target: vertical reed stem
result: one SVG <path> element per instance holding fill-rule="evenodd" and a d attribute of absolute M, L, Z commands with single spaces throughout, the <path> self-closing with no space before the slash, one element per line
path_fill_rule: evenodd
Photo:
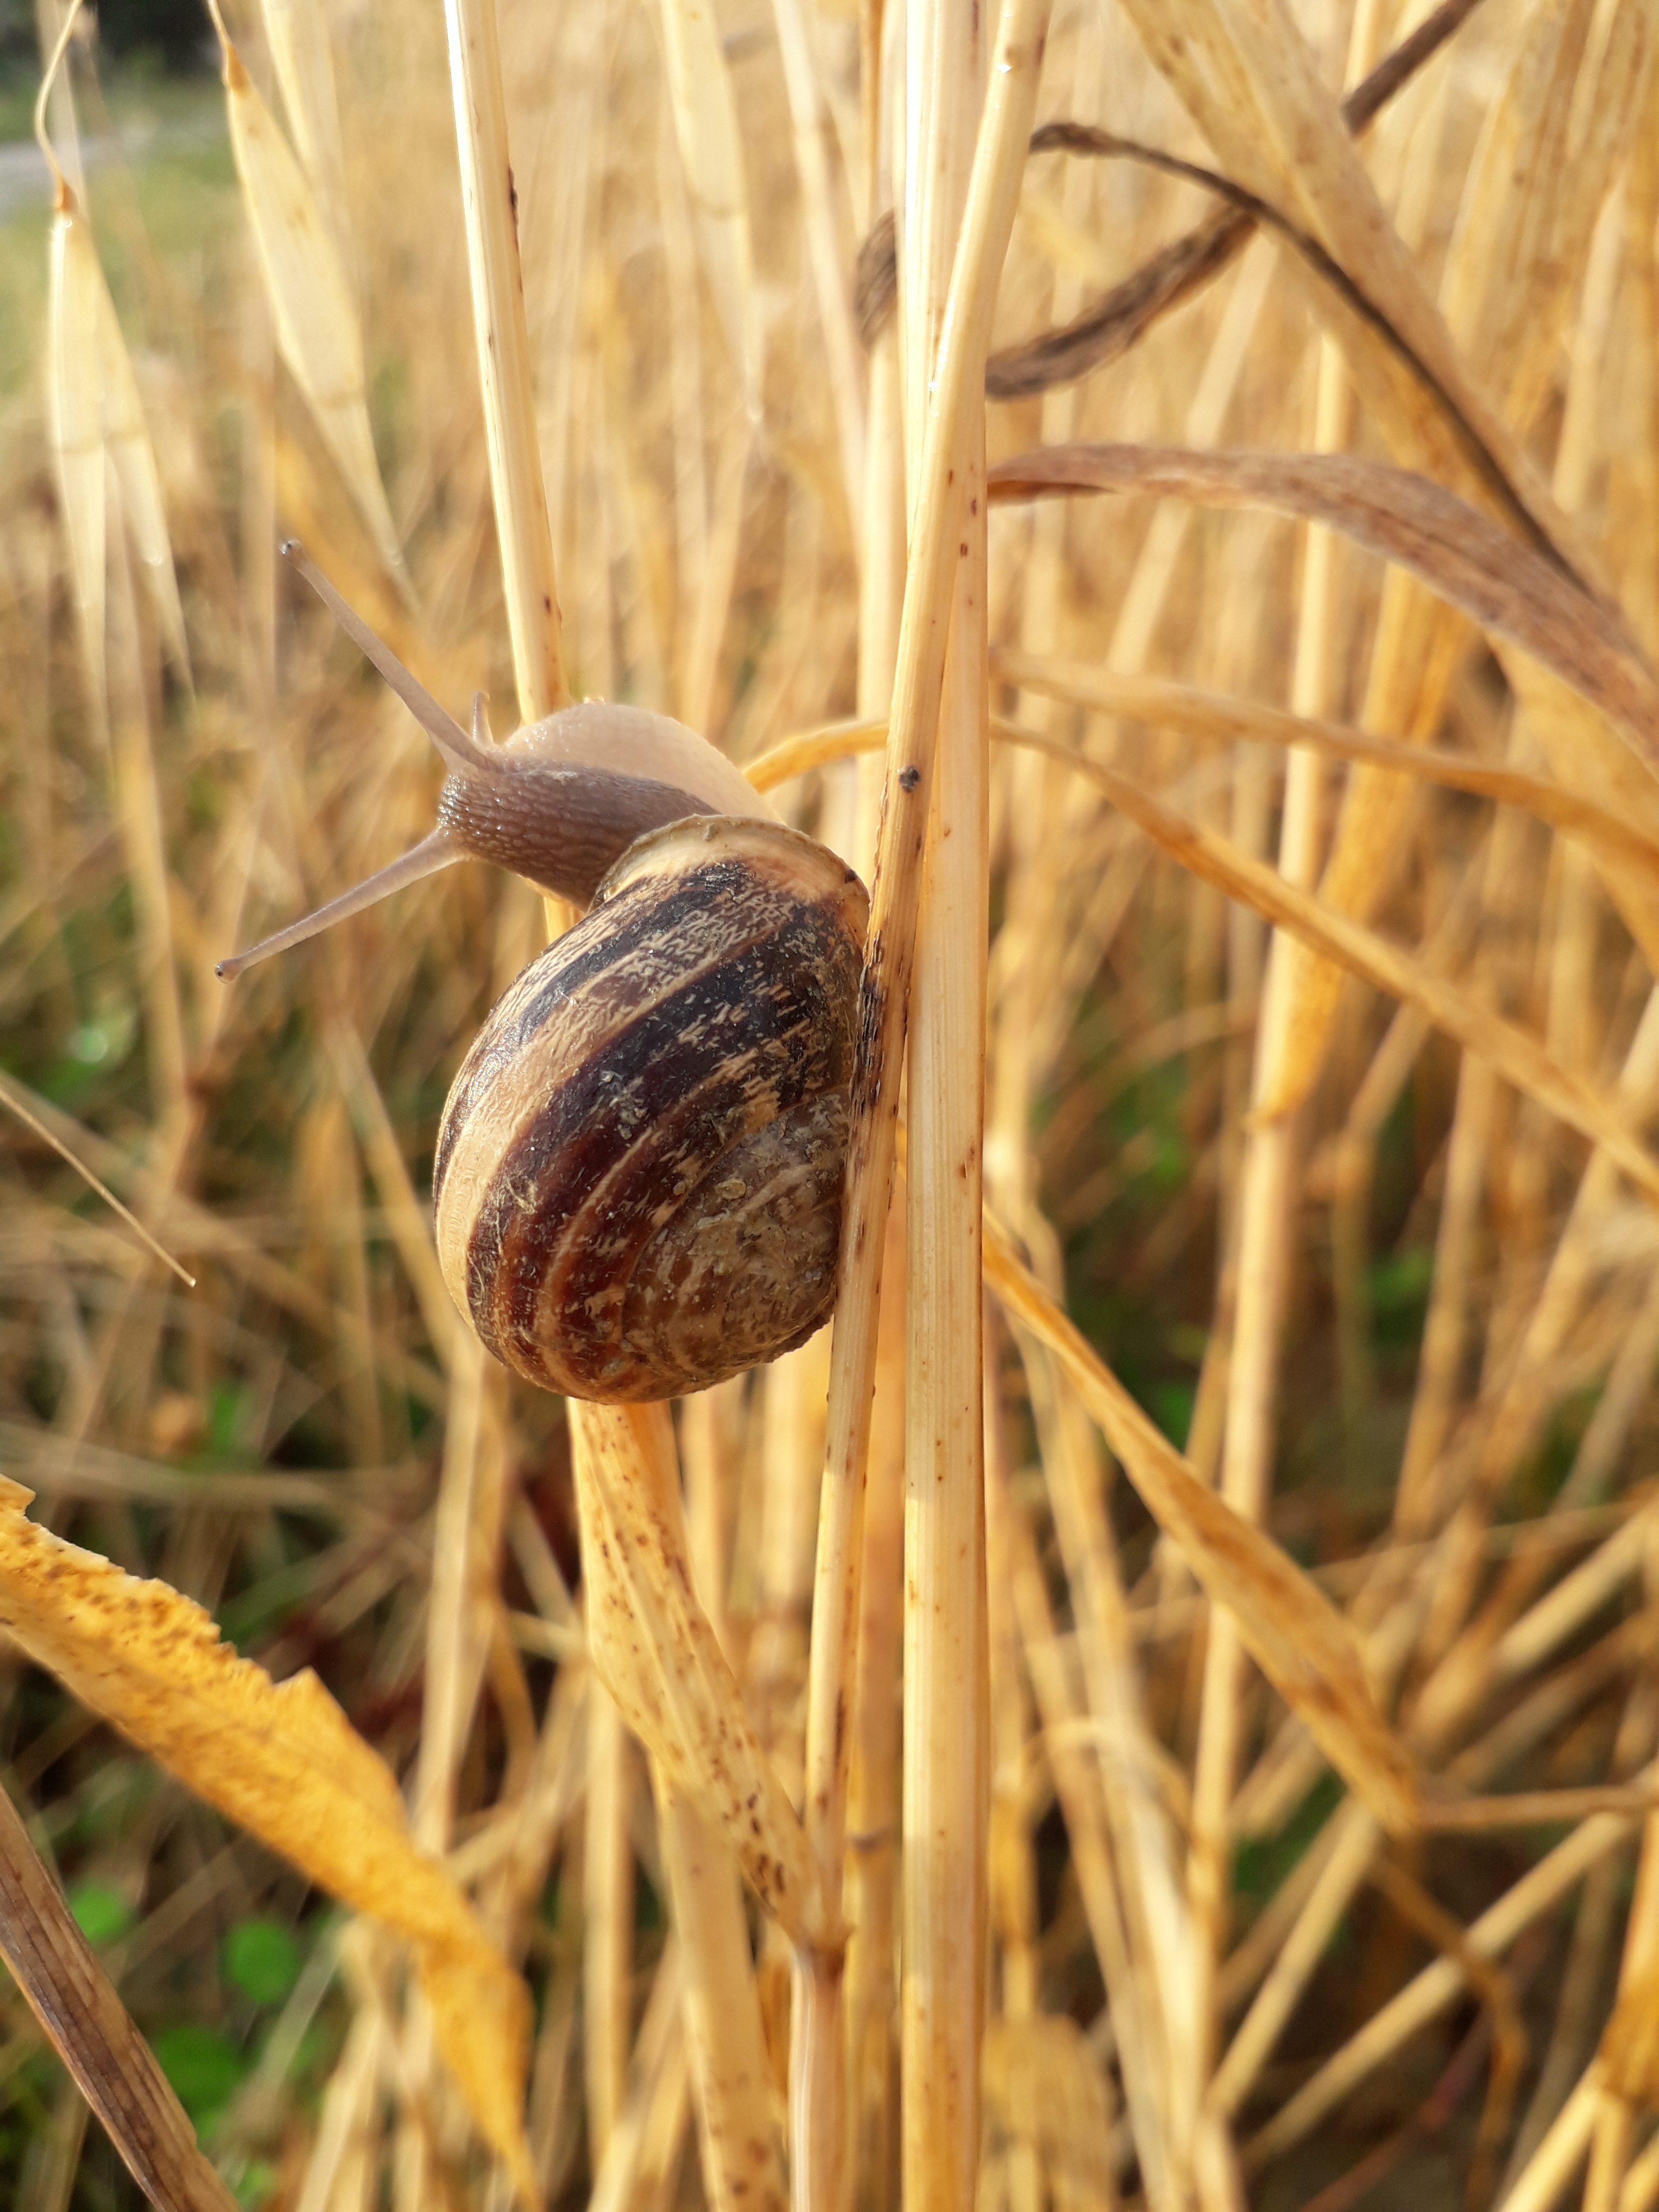
<path fill-rule="evenodd" d="M 848 2130 L 854 2201 L 869 2212 L 885 2212 L 896 2191 L 896 1896 L 898 1869 L 899 1786 L 902 1734 L 899 1695 L 902 1583 L 905 1314 L 903 1224 L 896 1205 L 890 1215 L 868 1474 L 848 1792 L 849 1832 L 844 1887 L 845 1912 L 850 1929 L 846 1973 L 846 2048 L 852 2104 Z"/>
<path fill-rule="evenodd" d="M 898 1061 L 904 1036 L 951 611 L 969 491 L 956 466 L 965 424 L 980 420 L 989 324 L 1024 165 L 1048 17 L 1048 0 L 1006 0 L 943 331 L 915 501 L 890 730 L 883 832 L 877 856 L 860 1027 L 867 1043 L 855 1093 L 832 1360 L 809 1669 L 805 1815 L 809 1839 L 828 1883 L 840 1873 L 845 1836 L 848 1705 L 859 1611 L 864 1486 L 874 1378 L 883 1243 L 896 1155 Z M 794 2185 L 802 2212 L 837 2212 L 844 2130 L 840 1954 L 802 1960 L 792 2063 Z"/>
<path fill-rule="evenodd" d="M 1279 1356 L 1290 1271 L 1297 1180 L 1297 1115 L 1283 1110 L 1250 1127 L 1245 1139 L 1221 1486 L 1227 1501 L 1252 1521 L 1261 1518 L 1270 1486 L 1275 1442 Z M 1236 1782 L 1244 1657 L 1233 1616 L 1218 1610 L 1211 1617 L 1194 1778 L 1189 1890 L 1195 1920 L 1201 2071 L 1206 2077 L 1214 2063 L 1218 2031 L 1212 2004 L 1213 1975 L 1226 1939 L 1227 1814 Z M 1328 702 L 1332 540 L 1315 525 L 1307 531 L 1291 701 L 1295 712 L 1321 715 Z M 1255 1063 L 1253 1101 L 1261 1107 L 1281 1095 L 1297 1012 L 1296 982 L 1303 969 L 1283 936 L 1276 933 L 1269 952 Z M 1312 885 L 1321 848 L 1325 765 L 1310 752 L 1294 750 L 1287 764 L 1279 854 L 1279 871 L 1295 885 Z M 1321 340 L 1313 444 L 1316 450 L 1334 451 L 1346 442 L 1351 404 L 1340 352 L 1329 340 Z M 1366 3 L 1356 14 L 1351 39 L 1350 74 L 1376 38 L 1378 9 Z"/>
<path fill-rule="evenodd" d="M 583 1972 L 585 2082 L 591 2170 L 597 2174 L 623 2108 L 626 2088 L 630 2032 L 630 1992 L 635 1908 L 634 1856 L 629 1832 L 631 1790 L 628 1730 L 609 1692 L 595 1680 L 589 1711 L 583 1869 Z"/>
<path fill-rule="evenodd" d="M 509 155 L 495 0 L 445 0 L 479 366 L 503 580 L 522 720 L 538 720 L 569 702 L 563 671 L 555 566 L 532 387 L 514 178 Z"/>
<path fill-rule="evenodd" d="M 659 1826 L 674 1923 L 684 1950 L 686 1967 L 685 2015 L 702 2148 L 702 2175 L 711 2212 L 787 2212 L 788 2201 L 777 2133 L 770 2117 L 772 2094 L 741 1882 L 730 1850 L 659 1771 L 655 1777 Z"/>
<path fill-rule="evenodd" d="M 909 1015 L 901 2038 L 902 2202 L 954 2212 L 973 2206 L 980 2136 L 978 2087 L 984 1969 L 988 1723 L 984 1563 L 981 1255 L 985 966 L 988 921 L 984 412 L 975 409 L 960 420 L 951 465 L 966 495 L 956 564 Z M 913 499 L 917 492 L 938 343 L 969 181 L 969 149 L 982 100 L 988 46 L 975 0 L 933 0 L 909 13 L 905 220 L 902 226 L 903 377 Z"/>
<path fill-rule="evenodd" d="M 562 669 L 559 605 L 532 383 L 513 177 L 508 148 L 495 0 L 446 0 L 446 15 L 474 313 L 492 489 L 520 716 L 526 722 L 543 718 L 568 702 Z M 501 1499 L 498 1491 L 494 1535 L 499 1538 Z M 474 1557 L 471 1564 L 476 1575 L 484 1564 Z"/>
<path fill-rule="evenodd" d="M 831 125 L 818 78 L 809 22 L 801 0 L 774 0 L 774 12 L 793 124 L 808 251 L 823 330 L 842 465 L 843 480 L 855 548 L 860 545 L 860 517 L 865 487 L 865 421 L 860 363 L 849 296 L 841 265 L 828 148 Z"/>

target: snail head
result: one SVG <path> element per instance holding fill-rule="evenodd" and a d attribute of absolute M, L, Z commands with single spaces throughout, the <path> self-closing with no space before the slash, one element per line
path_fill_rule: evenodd
<path fill-rule="evenodd" d="M 257 962 L 297 945 L 416 882 L 468 858 L 489 860 L 583 908 L 622 852 L 648 831 L 700 813 L 775 819 L 771 809 L 732 763 L 696 732 L 669 718 L 637 708 L 586 700 L 521 729 L 502 746 L 491 743 L 481 694 L 475 697 L 471 730 L 462 727 L 351 609 L 294 539 L 282 551 L 432 738 L 447 766 L 434 830 L 412 849 L 319 908 L 217 964 L 216 974 L 228 981 Z"/>

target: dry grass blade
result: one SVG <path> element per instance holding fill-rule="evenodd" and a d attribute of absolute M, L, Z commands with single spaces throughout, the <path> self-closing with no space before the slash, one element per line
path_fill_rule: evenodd
<path fill-rule="evenodd" d="M 343 143 L 327 23 L 321 0 L 261 0 L 261 15 L 294 143 L 326 214 L 343 256 L 348 252 L 349 235 Z"/>
<path fill-rule="evenodd" d="M 84 214 L 66 185 L 59 185 L 51 241 L 49 331 L 49 416 L 58 491 L 68 542 L 82 658 L 94 713 L 101 719 L 106 711 L 106 504 L 104 451 L 97 378 L 102 276 Z"/>
<path fill-rule="evenodd" d="M 1522 646 L 1617 720 L 1650 767 L 1659 766 L 1659 688 L 1618 621 L 1535 552 L 1440 486 L 1413 473 L 1339 454 L 1203 453 L 1152 446 L 1096 445 L 1056 448 L 1012 457 L 992 470 L 988 484 L 993 500 L 1017 500 L 1096 491 L 1174 495 L 1218 508 L 1263 507 L 1323 523 L 1413 573 L 1483 627 Z"/>
<path fill-rule="evenodd" d="M 368 412 L 362 348 L 356 310 L 337 246 L 312 187 L 223 28 L 219 25 L 231 143 L 283 361 L 296 381 L 387 569 L 401 581 L 404 575 L 401 548 L 382 483 Z"/>
<path fill-rule="evenodd" d="M 984 733 L 988 583 L 983 415 L 972 407 L 953 423 L 942 458 L 961 520 L 945 622 L 949 634 L 940 690 L 906 1038 L 908 1156 L 904 1194 L 906 1359 L 902 1675 L 903 1696 L 899 1952 L 900 2186 L 905 2202 L 946 2212 L 970 2212 L 976 2197 L 988 1867 L 986 1846 L 988 1634 L 984 1518 L 983 1297 L 981 1290 L 989 773 Z M 921 8 L 908 40 L 904 211 L 900 234 L 900 364 L 909 488 L 921 486 L 935 378 L 972 181 L 974 145 L 994 59 L 983 17 L 939 0 Z M 806 2212 L 840 2202 L 828 2174 L 809 2185 Z"/>
<path fill-rule="evenodd" d="M 1420 1823 L 1425 1831 L 1486 1832 L 1537 1826 L 1546 1822 L 1581 1820 L 1601 1814 L 1639 1814 L 1659 1807 L 1659 1796 L 1652 1788 L 1638 1784 L 1609 1784 L 1574 1789 L 1519 1791 L 1499 1796 L 1425 1802 Z"/>
<path fill-rule="evenodd" d="M 1659 1161 L 1638 1141 L 1625 1113 L 1602 1092 L 1561 1063 L 1536 1039 L 1428 969 L 1424 963 L 1238 850 L 1227 840 L 1187 820 L 1100 762 L 1074 755 L 1076 771 L 1096 783 L 1126 817 L 1190 871 L 1355 975 L 1417 1008 L 1473 1053 L 1486 1060 L 1510 1082 L 1607 1152 L 1619 1168 L 1652 1199 L 1659 1201 Z"/>
<path fill-rule="evenodd" d="M 1650 2105 L 1659 2087 L 1659 1966 L 1635 1978 L 1622 1993 L 1601 2039 L 1599 2055 L 1610 2087 L 1620 2097 Z"/>
<path fill-rule="evenodd" d="M 755 289 L 743 146 L 731 77 L 714 11 L 696 0 L 662 0 L 662 19 L 675 129 L 696 220 L 703 267 L 748 412 L 757 417 L 760 408 L 763 337 Z"/>
<path fill-rule="evenodd" d="M 1236 207 L 1223 210 L 1171 243 L 1069 323 L 990 356 L 986 388 L 991 398 L 1012 398 L 1032 395 L 1075 380 L 1121 357 L 1142 340 L 1163 317 L 1194 295 L 1228 268 L 1254 234 L 1256 223 L 1250 214 Z M 1456 31 L 1480 4 L 1480 0 L 1444 0 L 1342 102 L 1343 120 L 1352 131 L 1363 129 Z"/>
<path fill-rule="evenodd" d="M 1245 741 L 1287 749 L 1300 746 L 1325 758 L 1396 770 L 1404 776 L 1516 807 L 1603 853 L 1659 874 L 1659 840 L 1610 808 L 1549 780 L 1433 749 L 1406 744 L 1256 702 L 1219 695 L 1153 677 L 1125 674 L 1084 662 L 1059 662 L 1003 647 L 991 653 L 993 678 L 1029 691 L 1217 744 Z M 880 750 L 887 736 L 885 720 L 854 720 L 787 738 L 748 764 L 744 773 L 763 793 L 840 760 Z M 991 735 L 996 741 L 1036 751 L 1088 777 L 1094 764 L 1073 746 L 1002 718 L 992 717 Z"/>
<path fill-rule="evenodd" d="M 34 106 L 33 134 L 55 184 L 50 248 L 47 320 L 47 420 L 59 501 L 69 544 L 70 577 L 85 676 L 93 713 L 101 724 L 107 710 L 105 653 L 106 583 L 105 468 L 97 386 L 99 296 L 104 284 L 82 206 L 59 164 L 46 126 L 50 104 L 59 123 L 70 119 L 70 161 L 76 180 L 83 185 L 64 64 L 81 0 L 70 0 L 58 29 Z"/>
<path fill-rule="evenodd" d="M 865 422 L 860 362 L 850 299 L 839 254 L 835 191 L 829 163 L 830 120 L 820 87 L 811 28 L 801 0 L 774 0 L 774 12 L 793 125 L 807 238 L 836 415 L 845 491 L 849 511 L 856 516 L 861 507 L 865 480 Z"/>
<path fill-rule="evenodd" d="M 70 545 L 89 680 L 97 711 L 103 712 L 106 518 L 106 457 L 112 463 L 128 527 L 170 659 L 187 683 L 191 667 L 159 475 L 133 370 L 83 209 L 62 175 L 58 176 L 50 264 L 50 405 L 60 496 Z M 61 58 L 61 48 L 41 87 L 41 114 Z M 36 133 L 56 174 L 56 162 L 39 117 Z M 65 36 L 76 19 L 73 9 L 65 21 Z"/>
<path fill-rule="evenodd" d="M 1253 701 L 1229 697 L 1152 677 L 1127 674 L 1084 663 L 1062 664 L 1004 647 L 992 653 L 994 676 L 1028 690 L 1211 743 L 1251 742 L 1285 748 L 1301 745 L 1325 758 L 1397 770 L 1403 775 L 1522 809 L 1555 828 L 1651 872 L 1659 866 L 1659 841 L 1614 810 L 1551 781 L 1438 750 L 1383 738 Z M 810 737 L 789 741 L 804 750 L 798 756 L 776 749 L 748 770 L 763 789 L 817 764 Z M 993 733 L 1019 744 L 1028 734 L 1003 723 Z"/>
<path fill-rule="evenodd" d="M 1246 2170 L 1253 2172 L 1319 2124 L 1334 2107 L 1419 2027 L 1446 2008 L 1466 1984 L 1465 1972 L 1458 1960 L 1443 1955 L 1396 1992 L 1285 2104 L 1243 2150 Z M 1628 1833 L 1632 1823 L 1628 1818 L 1601 1814 L 1583 1823 L 1533 1867 L 1465 1931 L 1464 1942 L 1474 1954 L 1488 1960 L 1498 1957 L 1534 1920 L 1551 1908 Z"/>
<path fill-rule="evenodd" d="M 46 128 L 48 103 L 56 90 L 81 0 L 70 0 L 45 74 L 34 110 L 34 133 L 56 183 L 51 276 L 50 407 L 59 480 L 95 710 L 104 713 L 104 448 L 113 465 L 131 532 L 168 653 L 187 683 L 190 676 L 189 657 L 157 467 L 128 352 L 92 240 L 85 213 L 59 167 Z"/>
<path fill-rule="evenodd" d="M 843 759 L 884 749 L 887 739 L 888 722 L 884 717 L 839 722 L 822 730 L 804 732 L 782 740 L 745 766 L 744 774 L 757 790 L 767 793 L 790 780 Z"/>
<path fill-rule="evenodd" d="M 991 356 L 985 380 L 988 398 L 1009 400 L 1031 396 L 1085 376 L 1126 355 L 1163 317 L 1195 295 L 1230 265 L 1256 230 L 1254 217 L 1231 206 L 1169 246 L 1070 324 Z"/>
<path fill-rule="evenodd" d="M 663 1479 L 662 1440 L 653 1433 L 657 1408 L 571 1403 L 581 1443 L 576 1454 L 577 1496 L 585 1558 L 606 1563 L 589 1581 L 588 1635 L 594 1665 L 623 1713 L 671 1782 L 727 1842 L 757 1893 L 794 1942 L 812 1945 L 832 1940 L 837 1918 L 812 1868 L 801 1824 L 744 1706 L 738 1683 L 690 1586 L 675 1485 Z"/>
<path fill-rule="evenodd" d="M 199 2149 L 190 2120 L 76 1921 L 62 1892 L 37 1855 L 9 1796 L 0 1791 L 0 1954 L 38 2020 L 140 2187 L 158 2212 L 234 2212 L 236 2199 Z"/>
<path fill-rule="evenodd" d="M 352 1907 L 373 1915 L 411 1941 L 441 2045 L 481 2130 L 509 2164 L 527 2201 L 535 2197 L 520 2122 L 529 2025 L 527 1993 L 446 1870 L 414 1844 L 394 1778 L 308 1670 L 279 1685 L 222 1642 L 209 1614 L 162 1583 L 137 1581 L 100 1557 L 68 1544 L 26 1519 L 31 1493 L 9 1482 L 0 1495 L 0 1625 L 40 1664 L 199 1795 Z"/>
<path fill-rule="evenodd" d="M 623 1717 L 614 1698 L 596 1677 L 588 1733 L 583 1846 L 583 2038 L 586 2121 L 595 2170 L 602 2170 L 623 2106 L 628 2076 L 635 1888 L 630 1814 L 634 1797 L 632 1751 Z"/>
<path fill-rule="evenodd" d="M 446 10 L 479 365 L 507 605 L 523 721 L 533 723 L 569 702 L 562 670 L 560 614 L 532 386 L 495 0 L 447 0 Z"/>
<path fill-rule="evenodd" d="M 185 682 L 190 681 L 190 660 L 159 472 L 132 367 L 109 290 L 94 256 L 94 359 L 103 439 L 120 489 L 123 514 L 168 655 Z M 85 239 L 83 250 L 92 254 L 90 237 Z"/>
<path fill-rule="evenodd" d="M 1143 43 L 1236 182 L 1273 204 L 1313 235 L 1368 304 L 1363 317 L 1322 288 L 1312 303 L 1340 345 L 1350 375 L 1400 458 L 1444 477 L 1473 465 L 1565 564 L 1587 574 L 1585 556 L 1570 544 L 1573 533 L 1484 389 L 1471 375 L 1415 259 L 1381 201 L 1374 179 L 1361 160 L 1302 25 L 1284 0 L 1255 0 L 1237 9 L 1224 0 L 1124 0 Z M 1427 382 L 1401 356 L 1420 364 Z"/>
<path fill-rule="evenodd" d="M 1345 1779 L 1390 1832 L 1407 1835 L 1417 1825 L 1419 1799 L 1414 1765 L 1377 1711 L 1352 1632 L 1322 1593 L 1266 1535 L 1238 1516 L 1201 1481 L 1103 1364 L 988 1220 L 985 1236 L 985 1279 L 1012 1318 L 1038 1337 L 1056 1355 L 1147 1507 L 1213 1601 L 1233 1612 L 1248 1649 Z"/>
<path fill-rule="evenodd" d="M 702 2123 L 703 2184 L 714 2212 L 787 2212 L 789 2198 L 755 1974 L 750 1961 L 743 1898 L 732 1855 L 723 1839 L 659 1773 L 656 1781 L 664 1861 L 676 1926 L 687 1966 L 684 2016 Z"/>
<path fill-rule="evenodd" d="M 46 1127 L 3 1080 L 0 1080 L 0 1103 L 79 1174 L 91 1189 L 125 1222 L 155 1256 L 168 1267 L 187 1288 L 195 1288 L 196 1279 L 153 1236 L 115 1194 L 78 1158 L 71 1147 Z"/>
<path fill-rule="evenodd" d="M 1061 120 L 1045 125 L 1032 138 L 1033 155 L 1059 150 L 1096 157 L 1129 159 L 1212 191 L 1288 243 L 1321 283 L 1330 289 L 1437 410 L 1472 475 L 1499 509 L 1545 559 L 1570 574 L 1569 565 L 1515 489 L 1502 465 L 1453 392 L 1360 288 L 1316 240 L 1264 201 L 1213 171 L 1144 143 L 1079 122 Z"/>

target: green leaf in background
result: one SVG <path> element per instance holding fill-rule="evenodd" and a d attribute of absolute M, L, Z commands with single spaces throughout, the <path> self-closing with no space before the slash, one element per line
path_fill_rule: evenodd
<path fill-rule="evenodd" d="M 210 1452 L 222 1458 L 228 1458 L 245 1447 L 245 1430 L 252 1401 L 249 1391 L 242 1384 L 228 1382 L 217 1385 L 210 1395 L 208 1446 Z"/>
<path fill-rule="evenodd" d="M 280 2177 L 277 2168 L 267 2160 L 253 2160 L 235 2185 L 235 2194 L 245 2212 L 259 2212 L 276 2191 Z"/>
<path fill-rule="evenodd" d="M 256 2004 L 269 2005 L 281 2002 L 292 1990 L 301 1966 L 300 1946 L 290 1931 L 272 1921 L 253 1918 L 234 1926 L 224 1938 L 221 1961 L 226 1979 Z"/>
<path fill-rule="evenodd" d="M 1146 1407 L 1162 1431 L 1179 1451 L 1185 1449 L 1195 1401 L 1196 1387 L 1192 1382 L 1156 1382 L 1148 1388 Z"/>
<path fill-rule="evenodd" d="M 165 2030 L 153 2039 L 152 2048 L 162 2069 L 198 2130 L 210 2123 L 240 2087 L 247 2070 L 248 2062 L 232 2040 L 221 2031 L 188 2022 Z"/>
<path fill-rule="evenodd" d="M 129 1835 L 156 1789 L 156 1770 L 143 1759 L 123 1758 L 118 1753 L 104 1759 L 76 1801 L 75 1816 L 64 1833 L 63 1843 L 93 1846 L 117 1842 Z"/>
<path fill-rule="evenodd" d="M 68 1891 L 67 1900 L 75 1920 L 89 1943 L 96 1948 L 115 1942 L 130 1929 L 136 1917 L 133 1906 L 121 1893 L 107 1884 L 92 1880 L 77 1884 Z"/>

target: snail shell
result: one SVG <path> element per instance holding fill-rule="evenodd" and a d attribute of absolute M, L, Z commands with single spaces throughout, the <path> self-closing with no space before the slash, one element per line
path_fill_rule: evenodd
<path fill-rule="evenodd" d="M 778 824 L 705 816 L 642 836 L 608 873 L 586 917 L 530 964 L 495 1007 L 457 1076 L 441 1125 L 434 1178 L 439 1259 L 452 1294 L 489 1349 L 530 1380 L 568 1395 L 617 1401 L 695 1392 L 795 1346 L 827 1320 L 834 1300 L 858 985 L 868 902 L 858 878 L 827 849 Z"/>
<path fill-rule="evenodd" d="M 737 769 L 685 726 L 642 710 L 590 702 L 564 709 L 493 747 L 477 705 L 469 738 L 294 549 L 283 549 L 431 734 L 449 765 L 434 831 L 409 854 L 301 921 L 219 966 L 227 977 L 460 859 L 485 857 L 589 908 L 583 919 L 524 969 L 491 1012 L 456 1077 L 441 1123 L 433 1184 L 439 1258 L 452 1296 L 489 1351 L 535 1383 L 568 1395 L 616 1402 L 696 1392 L 796 1346 L 828 1319 L 834 1303 L 866 895 L 857 877 L 830 851 L 780 823 Z"/>

